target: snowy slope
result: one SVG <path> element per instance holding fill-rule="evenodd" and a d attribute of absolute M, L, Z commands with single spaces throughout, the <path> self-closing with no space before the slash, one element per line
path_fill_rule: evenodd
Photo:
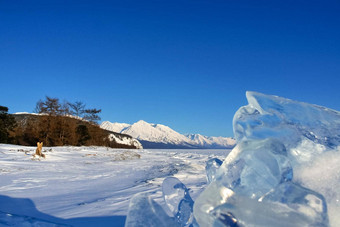
<path fill-rule="evenodd" d="M 116 132 L 120 133 L 122 131 L 126 128 L 130 126 L 130 124 L 122 123 L 112 123 L 108 121 L 104 121 L 101 125 L 101 127 L 110 131 Z"/>
<path fill-rule="evenodd" d="M 232 148 L 235 144 L 235 140 L 231 138 L 219 137 L 209 137 L 198 134 L 183 135 L 179 133 L 167 126 L 160 124 L 152 124 L 141 120 L 131 125 L 123 123 L 112 123 L 108 121 L 104 121 L 101 125 L 102 128 L 108 130 L 120 133 L 127 134 L 137 139 L 142 143 L 144 148 L 167 147 L 163 145 L 167 145 L 172 148 L 180 147 L 183 148 Z"/>
<path fill-rule="evenodd" d="M 170 143 L 175 144 L 180 144 L 191 141 L 188 138 L 183 135 L 182 135 L 168 127 L 163 125 L 155 124 L 150 124 L 144 121 L 140 120 L 124 130 L 123 132 L 134 137 L 138 139 L 143 140 L 154 142 Z"/>
<path fill-rule="evenodd" d="M 127 137 L 126 135 L 116 134 L 116 135 L 112 133 L 113 134 L 109 134 L 109 140 L 111 141 L 115 141 L 116 143 L 130 146 L 134 146 L 137 149 L 143 149 L 143 147 L 141 143 L 136 139 L 135 138 Z"/>
<path fill-rule="evenodd" d="M 151 192 L 158 203 L 163 204 L 164 202 L 161 196 L 161 184 L 166 176 L 175 176 L 185 183 L 191 189 L 190 194 L 194 200 L 207 184 L 205 172 L 205 162 L 211 157 L 216 157 L 222 159 L 228 154 L 230 150 L 140 150 L 114 149 L 103 147 L 42 147 L 46 158 L 35 159 L 31 156 L 35 151 L 35 147 L 28 147 L 4 144 L 0 144 L 0 226 L 52 226 L 56 223 L 60 226 L 124 226 L 126 216 L 130 198 L 135 194 L 141 192 Z"/>
<path fill-rule="evenodd" d="M 186 136 L 193 141 L 198 145 L 204 147 L 232 147 L 234 144 L 235 146 L 235 140 L 231 138 L 225 137 L 210 137 L 198 134 L 187 134 Z"/>

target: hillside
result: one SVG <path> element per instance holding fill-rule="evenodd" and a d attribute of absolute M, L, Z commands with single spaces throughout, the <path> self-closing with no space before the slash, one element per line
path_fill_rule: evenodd
<path fill-rule="evenodd" d="M 11 116 L 14 116 L 17 123 L 17 126 L 14 132 L 12 132 L 12 137 L 14 137 L 14 143 L 21 145 L 35 146 L 37 141 L 43 141 L 45 146 L 62 146 L 66 145 L 81 146 L 107 146 L 113 148 L 135 148 L 140 149 L 142 146 L 139 141 L 128 135 L 114 132 L 103 129 L 97 125 L 72 116 L 51 116 L 39 114 L 23 113 L 16 113 Z"/>

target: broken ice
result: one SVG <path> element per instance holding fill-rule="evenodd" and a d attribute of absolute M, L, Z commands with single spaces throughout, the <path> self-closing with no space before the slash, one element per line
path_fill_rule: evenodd
<path fill-rule="evenodd" d="M 308 165 L 313 161 L 340 144 L 340 112 L 317 106 L 253 92 L 248 92 L 247 97 L 249 104 L 239 109 L 234 116 L 234 133 L 238 144 L 226 158 L 216 174 L 215 179 L 195 201 L 194 214 L 198 223 L 202 226 L 298 226 L 329 226 L 326 198 L 313 189 L 304 187 L 303 182 L 294 180 L 294 170 Z M 331 188 L 336 194 L 338 188 Z M 309 149 L 305 148 L 307 143 Z M 331 226 L 333 217 L 331 217 Z"/>
<path fill-rule="evenodd" d="M 130 201 L 128 215 L 125 224 L 126 227 L 147 226 L 153 227 L 166 226 L 178 226 L 174 218 L 168 216 L 161 206 L 153 200 L 149 194 L 145 193 L 139 193 L 134 196 Z"/>
<path fill-rule="evenodd" d="M 163 181 L 162 188 L 163 192 L 163 196 L 167 206 L 174 216 L 178 223 L 182 226 L 190 226 L 193 222 L 193 206 L 194 202 L 190 196 L 188 189 L 186 187 L 181 181 L 174 177 L 168 177 Z"/>
<path fill-rule="evenodd" d="M 168 208 L 173 215 L 173 217 L 168 215 L 164 209 L 156 202 L 152 198 L 149 194 L 145 193 L 141 193 L 136 195 L 130 200 L 129 209 L 125 225 L 127 227 L 143 226 L 147 227 L 154 226 L 164 226 L 164 227 L 168 226 L 189 227 L 194 223 L 193 210 L 193 201 L 189 194 L 189 191 L 186 187 L 181 181 L 174 177 L 167 177 L 163 182 L 162 186 L 163 192 L 163 197 L 166 204 Z"/>
<path fill-rule="evenodd" d="M 207 180 L 209 184 L 210 183 L 216 178 L 216 173 L 218 169 L 222 164 L 222 161 L 216 158 L 212 158 L 207 161 L 205 169 L 206 169 Z"/>
<path fill-rule="evenodd" d="M 234 135 L 238 142 L 243 140 L 271 138 L 277 138 L 284 144 L 290 153 L 290 159 L 295 163 L 299 164 L 310 161 L 314 156 L 319 154 L 320 149 L 305 150 L 304 152 L 310 152 L 311 155 L 302 154 L 298 152 L 291 151 L 305 140 L 311 141 L 315 145 L 323 146 L 327 149 L 333 149 L 340 145 L 340 112 L 323 107 L 315 105 L 291 100 L 275 96 L 267 95 L 255 92 L 247 92 L 246 95 L 249 104 L 240 108 L 234 115 L 233 123 Z"/>
<path fill-rule="evenodd" d="M 222 165 L 218 170 L 215 178 L 229 188 L 239 193 L 252 198 L 259 198 L 280 183 L 291 180 L 293 175 L 290 162 L 287 156 L 287 152 L 285 146 L 276 139 L 265 139 L 261 140 L 246 140 L 239 143 L 227 157 Z"/>

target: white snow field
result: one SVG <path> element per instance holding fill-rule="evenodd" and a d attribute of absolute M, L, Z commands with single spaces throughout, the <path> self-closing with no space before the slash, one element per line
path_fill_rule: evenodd
<path fill-rule="evenodd" d="M 32 158 L 36 147 L 29 147 L 0 144 L 0 226 L 124 226 L 130 198 L 138 192 L 150 192 L 158 203 L 163 204 L 161 185 L 165 177 L 174 176 L 181 180 L 189 189 L 191 196 L 195 199 L 207 185 L 205 169 L 206 161 L 212 158 L 224 159 L 231 150 L 137 150 L 113 149 L 102 147 L 44 147 L 46 158 Z"/>

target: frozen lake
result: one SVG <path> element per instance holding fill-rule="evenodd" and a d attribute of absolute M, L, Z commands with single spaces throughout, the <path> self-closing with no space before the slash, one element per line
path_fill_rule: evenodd
<path fill-rule="evenodd" d="M 109 149 L 102 147 L 61 147 L 43 148 L 46 152 L 46 159 L 31 158 L 35 151 L 35 147 L 28 147 L 0 144 L 0 226 L 4 223 L 20 223 L 24 220 L 32 222 L 31 217 L 56 223 L 80 226 L 123 226 L 127 212 L 130 197 L 139 192 L 150 192 L 158 203 L 163 204 L 161 188 L 164 178 L 168 176 L 174 176 L 181 180 L 190 190 L 191 195 L 194 200 L 206 186 L 205 163 L 210 158 L 224 159 L 231 150 L 159 150 L 155 149 L 139 150 Z M 9 218 L 8 214 L 13 214 Z"/>

